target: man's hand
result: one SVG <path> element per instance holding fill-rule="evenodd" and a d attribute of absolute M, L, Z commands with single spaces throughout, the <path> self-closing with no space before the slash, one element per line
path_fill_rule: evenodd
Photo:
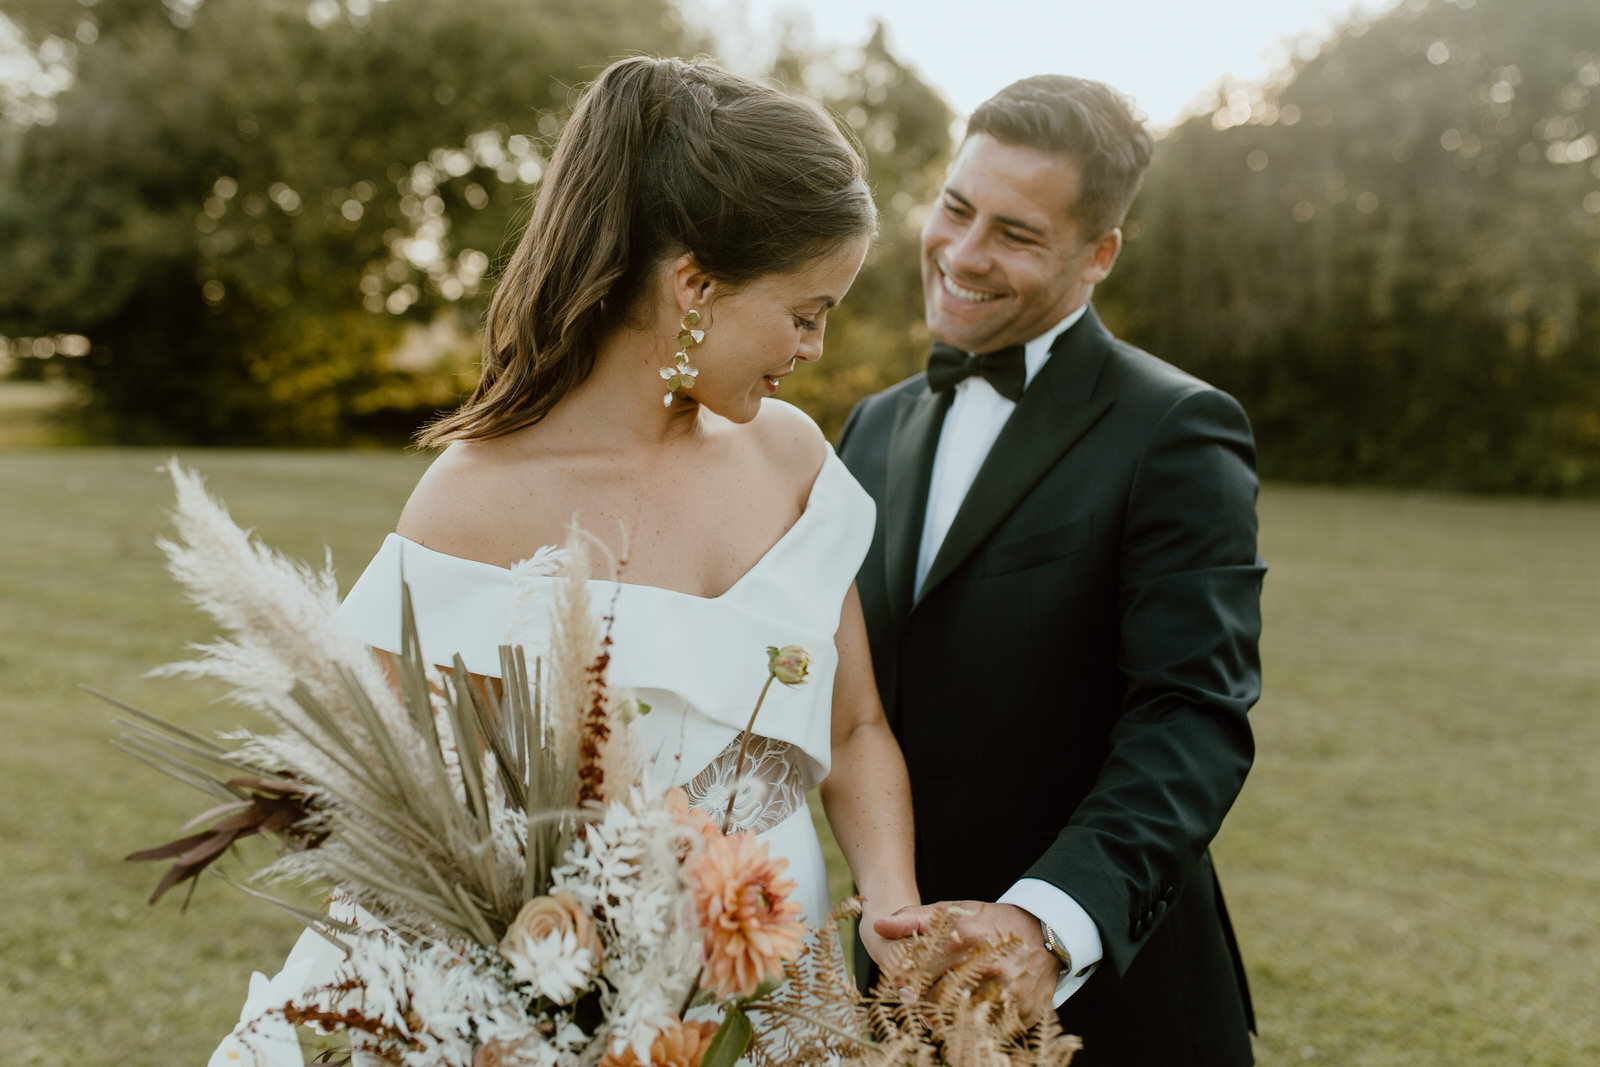
<path fill-rule="evenodd" d="M 1051 1010 L 1061 962 L 1044 947 L 1040 922 L 1033 914 L 1013 905 L 971 901 L 947 902 L 903 908 L 872 923 L 873 931 L 888 942 L 925 932 L 941 911 L 954 908 L 963 912 L 955 918 L 955 936 L 941 955 L 935 958 L 936 973 L 929 977 L 938 979 L 980 946 L 1012 938 L 1019 944 L 1016 950 L 995 958 L 992 972 L 1013 998 L 1024 1021 L 1030 1025 Z"/>

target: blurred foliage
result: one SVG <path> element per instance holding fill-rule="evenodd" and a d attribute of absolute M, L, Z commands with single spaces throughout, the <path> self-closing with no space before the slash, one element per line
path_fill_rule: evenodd
<path fill-rule="evenodd" d="M 880 211 L 879 232 L 863 270 L 839 310 L 829 316 L 823 361 L 785 381 L 783 397 L 807 410 L 833 439 L 856 401 L 917 371 L 926 357 L 928 338 L 923 322 L 920 264 L 920 229 L 940 185 L 953 147 L 951 135 L 952 113 L 939 95 L 890 52 L 883 23 L 878 23 L 857 64 L 834 70 L 797 42 L 782 48 L 774 70 L 780 80 L 824 102 L 853 133 L 868 159 L 868 173 Z"/>
<path fill-rule="evenodd" d="M 1266 477 L 1547 493 L 1600 492 L 1600 6 L 1589 0 L 1410 0 L 1383 17 L 1350 26 L 1264 91 L 1224 91 L 1213 114 L 1190 119 L 1162 139 L 1130 224 L 1123 260 L 1099 296 L 1100 308 L 1120 334 L 1236 394 L 1253 416 Z"/>
<path fill-rule="evenodd" d="M 390 358 L 411 325 L 457 316 L 470 327 L 480 317 L 483 280 L 537 179 L 572 89 L 624 51 L 695 52 L 699 46 L 667 0 L 587 0 L 585 4 L 530 5 L 518 0 L 164 0 L 101 0 L 89 5 L 43 0 L 7 0 L 7 13 L 29 38 L 75 52 L 76 81 L 53 101 L 53 121 L 5 129 L 0 169 L 0 335 L 87 337 L 87 354 L 63 362 L 88 385 L 100 431 L 117 440 L 326 444 L 372 435 L 402 437 L 463 387 L 472 345 L 457 345 L 403 367 Z"/>
<path fill-rule="evenodd" d="M 615 0 L 534 7 L 517 0 L 209 0 L 198 2 L 7 0 L 7 13 L 29 37 L 76 61 L 76 81 L 51 102 L 51 122 L 12 123 L 0 154 L 0 335 L 29 339 L 22 354 L 45 357 L 87 384 L 97 431 L 115 440 L 139 442 L 329 444 L 366 439 L 401 440 L 472 386 L 479 323 L 497 255 L 510 247 L 576 86 L 626 51 L 689 55 L 708 50 L 668 0 Z M 826 102 L 860 135 L 884 209 L 881 242 L 828 346 L 854 355 L 796 396 L 835 429 L 853 398 L 894 381 L 914 366 L 921 346 L 906 329 L 921 317 L 915 253 L 918 212 L 932 194 L 948 151 L 950 114 L 941 100 L 891 55 L 880 28 L 852 66 L 786 42 L 773 74 Z M 82 351 L 57 351 L 62 335 Z"/>
<path fill-rule="evenodd" d="M 314 444 L 401 439 L 470 386 L 483 302 L 577 86 L 626 50 L 687 54 L 716 48 L 686 28 L 671 0 L 607 0 L 535 11 L 515 0 L 163 0 L 0 0 L 38 55 L 43 78 L 75 67 L 73 85 L 55 97 L 0 98 L 0 337 L 26 338 L 19 373 L 63 366 L 89 387 L 91 428 L 116 440 Z M 1265 476 L 1541 493 L 1600 493 L 1600 9 L 1590 0 L 1406 0 L 1386 15 L 1350 24 L 1267 87 L 1225 87 L 1214 110 L 1165 133 L 1130 223 L 1123 260 L 1096 299 L 1120 334 L 1235 393 L 1252 412 Z M 861 140 L 882 213 L 879 237 L 846 305 L 831 319 L 825 361 L 788 381 L 784 392 L 834 433 L 854 400 L 915 370 L 923 353 L 917 235 L 950 153 L 950 111 L 892 52 L 881 25 L 861 50 L 824 50 L 789 32 L 771 74 L 826 103 Z"/>

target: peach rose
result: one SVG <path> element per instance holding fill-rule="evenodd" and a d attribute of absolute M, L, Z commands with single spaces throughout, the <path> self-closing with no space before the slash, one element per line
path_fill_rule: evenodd
<path fill-rule="evenodd" d="M 588 948 L 597 965 L 602 955 L 602 944 L 593 919 L 570 891 L 563 890 L 552 896 L 539 896 L 527 901 L 499 943 L 498 953 L 514 965 L 526 960 L 531 946 L 552 936 L 573 935 L 579 948 Z"/>

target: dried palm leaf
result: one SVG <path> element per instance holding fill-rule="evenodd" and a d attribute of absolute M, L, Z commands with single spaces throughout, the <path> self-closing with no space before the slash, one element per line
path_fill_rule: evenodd
<path fill-rule="evenodd" d="M 269 717 L 274 729 L 243 734 L 232 751 L 131 708 L 140 721 L 125 723 L 120 747 L 232 805 L 212 829 L 136 855 L 176 861 L 155 896 L 196 875 L 242 835 L 276 832 L 291 849 L 264 874 L 314 881 L 342 892 L 396 931 L 459 936 L 492 946 L 569 846 L 581 820 L 579 768 L 587 766 L 595 788 L 604 781 L 604 757 L 615 733 L 604 683 L 606 633 L 589 609 L 587 567 L 574 544 L 556 587 L 551 668 L 559 684 L 544 688 L 521 648 L 501 648 L 504 682 L 497 692 L 470 676 L 459 658 L 442 674 L 424 659 L 409 590 L 402 582 L 401 651 L 384 661 L 343 629 L 330 570 L 317 574 L 275 553 L 238 528 L 195 476 L 173 465 L 179 539 L 163 544 L 175 575 L 228 632 L 228 640 L 198 647 L 199 657 L 165 672 L 221 678 Z M 587 762 L 575 758 L 580 735 L 593 749 Z M 290 789 L 281 772 L 292 766 L 297 772 Z M 228 780 L 215 773 L 219 765 L 235 772 Z M 241 775 L 269 786 L 241 784 Z M 544 692 L 559 702 L 554 715 Z"/>

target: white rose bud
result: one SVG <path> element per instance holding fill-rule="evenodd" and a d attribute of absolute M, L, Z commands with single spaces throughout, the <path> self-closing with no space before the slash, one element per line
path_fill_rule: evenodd
<path fill-rule="evenodd" d="M 769 671 L 772 677 L 786 686 L 797 686 L 806 682 L 811 662 L 811 653 L 805 647 L 798 645 L 787 645 L 780 648 L 769 646 L 767 650 L 769 659 Z"/>

